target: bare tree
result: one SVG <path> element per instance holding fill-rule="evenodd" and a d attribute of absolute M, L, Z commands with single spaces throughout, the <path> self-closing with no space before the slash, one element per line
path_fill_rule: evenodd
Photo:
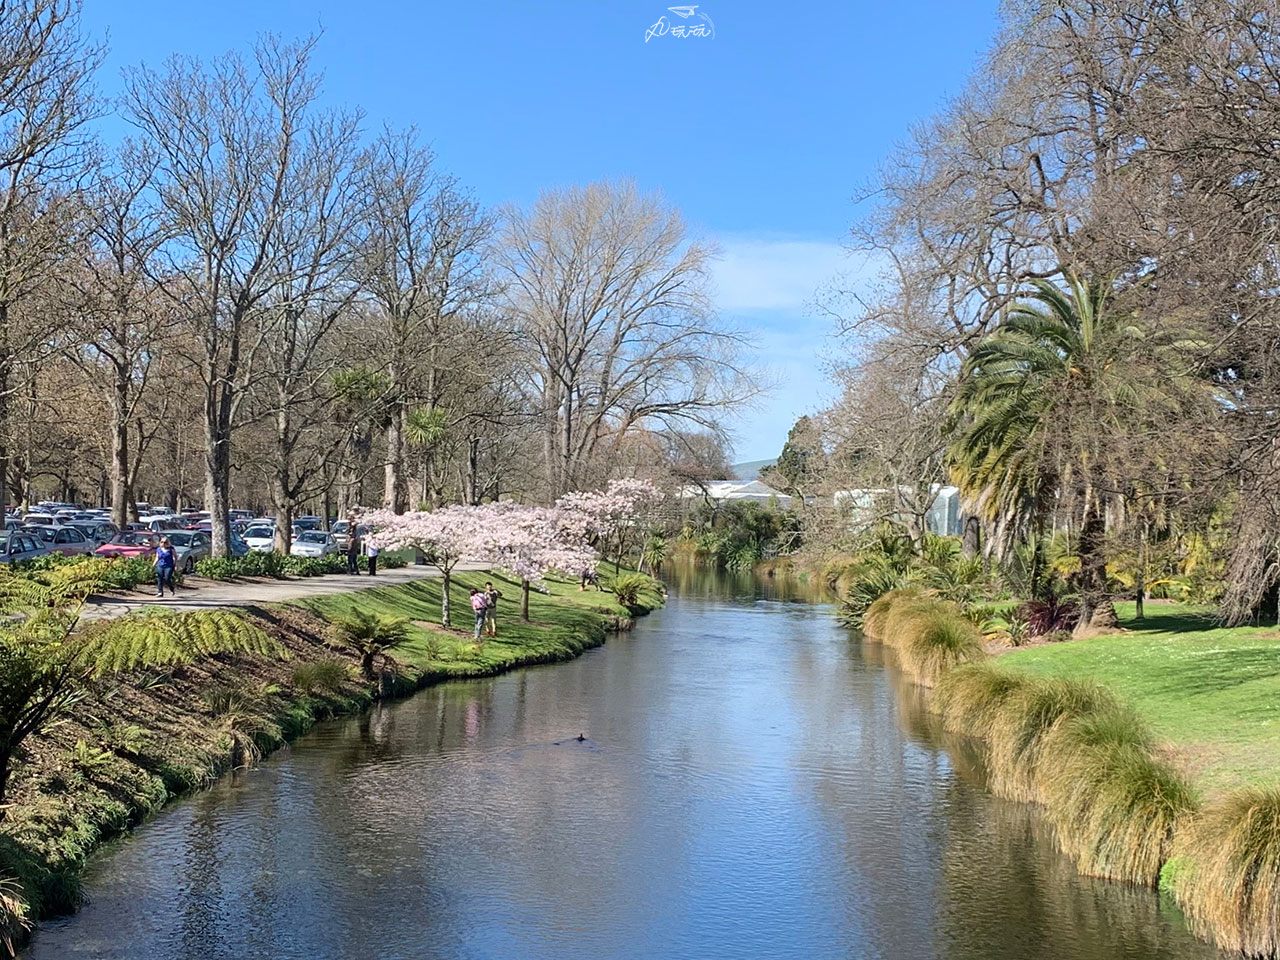
<path fill-rule="evenodd" d="M 490 296 L 490 286 L 484 274 L 481 255 L 491 230 L 490 220 L 471 199 L 461 192 L 455 180 L 435 170 L 432 152 L 416 142 L 415 134 L 384 132 L 370 150 L 365 167 L 368 214 L 364 229 L 363 265 L 360 272 L 366 295 L 376 304 L 380 326 L 376 354 L 385 375 L 387 404 L 384 506 L 401 513 L 409 506 L 405 462 L 410 412 L 422 404 L 429 419 L 439 405 L 447 374 L 458 353 L 468 348 L 463 322 Z"/>
<path fill-rule="evenodd" d="M 690 240 L 681 215 L 657 194 L 642 195 L 632 183 L 599 183 L 544 193 L 530 211 L 509 210 L 495 263 L 507 287 L 508 309 L 522 337 L 531 395 L 541 417 L 546 492 L 553 497 L 588 482 L 588 467 L 596 457 L 624 440 L 633 429 L 660 426 L 717 428 L 725 411 L 755 394 L 756 385 L 738 362 L 743 338 L 717 323 L 706 290 L 709 248 Z"/>
<path fill-rule="evenodd" d="M 45 351 L 52 330 L 46 322 L 52 314 L 22 310 L 25 301 L 46 278 L 68 248 L 68 237 L 78 222 L 67 194 L 92 161 L 93 143 L 87 125 L 98 107 L 90 91 L 92 75 L 103 58 L 103 49 L 83 38 L 79 23 L 80 4 L 74 0 L 21 0 L 0 5 L 0 516 L 6 510 L 10 446 L 8 407 L 15 387 L 15 366 Z"/>
<path fill-rule="evenodd" d="M 149 192 L 155 168 L 155 156 L 127 144 L 118 154 L 118 162 L 103 167 L 86 199 L 86 217 L 90 220 L 82 258 L 65 279 L 73 294 L 67 354 L 91 386 L 102 393 L 108 413 L 108 467 L 114 523 L 121 527 L 137 514 L 133 483 L 144 446 L 165 421 L 163 416 L 141 424 L 137 415 L 150 385 L 152 372 L 179 317 L 172 301 L 158 290 L 152 263 L 164 238 Z M 136 422 L 138 426 L 136 445 L 131 435 Z M 168 389 L 160 386 L 161 403 Z"/>
<path fill-rule="evenodd" d="M 140 130 L 157 156 L 157 189 L 168 234 L 166 273 L 178 279 L 167 287 L 187 308 L 204 399 L 206 484 L 215 555 L 228 553 L 233 436 L 258 367 L 256 363 L 274 315 L 268 308 L 272 297 L 289 279 L 280 244 L 287 220 L 297 215 L 295 181 L 306 134 L 306 115 L 317 94 L 318 80 L 308 66 L 315 38 L 288 43 L 270 37 L 257 44 L 251 64 L 233 52 L 206 67 L 195 59 L 174 57 L 161 73 L 141 67 L 127 74 L 125 114 Z"/>

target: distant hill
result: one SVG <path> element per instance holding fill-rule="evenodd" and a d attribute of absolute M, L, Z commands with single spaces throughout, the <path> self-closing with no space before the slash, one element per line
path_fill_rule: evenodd
<path fill-rule="evenodd" d="M 757 479 L 761 471 L 776 464 L 776 458 L 750 461 L 732 465 L 730 469 L 730 478 L 742 481 L 749 481 Z"/>

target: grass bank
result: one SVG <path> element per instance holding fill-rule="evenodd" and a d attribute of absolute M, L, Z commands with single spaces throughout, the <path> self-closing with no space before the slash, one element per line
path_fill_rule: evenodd
<path fill-rule="evenodd" d="M 1249 958 L 1280 956 L 1280 787 L 1263 783 L 1275 777 L 1280 751 L 1275 698 L 1280 689 L 1280 636 L 1274 628 L 1219 628 L 1205 611 L 1173 605 L 1148 605 L 1147 618 L 1136 621 L 1132 605 L 1120 608 L 1126 632 L 1014 651 L 988 663 L 981 654 L 954 656 L 955 641 L 939 635 L 936 624 L 945 621 L 951 634 L 962 631 L 964 618 L 955 607 L 910 591 L 897 591 L 878 599 L 866 612 L 866 632 L 902 652 L 903 667 L 924 684 L 937 683 L 931 704 L 946 729 L 984 741 L 988 788 L 998 795 L 1043 806 L 1060 847 L 1085 874 L 1168 889 L 1183 908 L 1199 934 Z M 940 670 L 919 668 L 920 648 L 948 660 Z"/>
<path fill-rule="evenodd" d="M 455 577 L 452 594 L 455 622 L 470 622 L 467 589 L 492 579 L 505 596 L 499 607 L 499 637 L 477 645 L 467 631 L 439 627 L 441 582 L 425 580 L 288 604 L 246 608 L 238 614 L 279 643 L 282 657 L 215 656 L 200 662 L 114 678 L 74 705 L 64 720 L 26 742 L 11 782 L 6 815 L 0 826 L 0 937 L 22 938 L 19 920 L 74 910 L 80 899 L 79 876 L 88 856 L 98 845 L 132 827 L 175 797 L 206 786 L 227 771 L 250 763 L 309 729 L 319 719 L 357 712 L 374 702 L 375 692 L 360 676 L 357 653 L 336 643 L 330 620 L 357 609 L 410 620 L 408 643 L 396 649 L 391 693 L 404 694 L 444 679 L 492 675 L 519 666 L 565 660 L 604 642 L 608 631 L 628 627 L 632 616 L 662 602 L 661 592 L 648 588 L 635 608 L 625 609 L 610 592 L 580 592 L 576 584 L 552 583 L 548 594 L 532 593 L 529 623 L 518 620 L 519 585 L 495 576 L 464 574 Z"/>

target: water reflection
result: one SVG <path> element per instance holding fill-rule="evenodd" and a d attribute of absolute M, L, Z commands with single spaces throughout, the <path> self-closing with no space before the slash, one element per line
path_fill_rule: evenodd
<path fill-rule="evenodd" d="M 1034 810 L 990 799 L 980 788 L 981 767 L 964 750 L 946 751 L 916 689 L 882 664 L 883 650 L 838 627 L 806 584 L 676 573 L 672 603 L 626 635 L 572 663 L 426 691 L 411 700 L 319 728 L 291 751 L 172 810 L 100 860 L 88 878 L 93 901 L 84 911 L 39 933 L 30 958 L 239 958 L 491 958 L 806 957 L 1084 960 L 1212 958 L 1148 892 L 1082 879 L 1053 849 Z"/>

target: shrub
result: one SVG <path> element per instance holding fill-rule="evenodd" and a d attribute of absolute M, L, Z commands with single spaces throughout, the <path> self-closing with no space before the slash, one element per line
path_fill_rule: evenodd
<path fill-rule="evenodd" d="M 1175 831 L 1195 812 L 1199 801 L 1185 780 L 1167 764 L 1153 756 L 1154 739 L 1135 712 L 1127 706 L 1105 705 L 1060 724 L 1048 737 L 1035 774 L 1061 846 L 1084 874 L 1156 886 L 1162 863 L 1167 859 Z"/>
<path fill-rule="evenodd" d="M 308 694 L 318 691 L 325 693 L 336 693 L 348 677 L 347 663 L 337 658 L 324 658 L 312 662 L 299 664 L 293 672 L 293 683 L 301 691 Z"/>
<path fill-rule="evenodd" d="M 235 558 L 227 557 L 204 557 L 196 563 L 196 574 L 209 579 L 218 580 L 232 580 L 241 575 L 240 567 Z"/>
<path fill-rule="evenodd" d="M 986 655 L 980 632 L 950 604 L 936 601 L 917 601 L 907 606 L 907 615 L 911 618 L 904 628 L 897 646 L 902 667 L 919 683 L 926 686 L 933 686 L 945 672 L 962 663 L 984 659 Z"/>
<path fill-rule="evenodd" d="M 610 588 L 620 604 L 630 610 L 649 608 L 659 605 L 661 601 L 661 585 L 654 578 L 638 573 L 628 573 L 613 577 Z"/>
<path fill-rule="evenodd" d="M 1213 937 L 1223 949 L 1249 957 L 1272 957 L 1280 955 L 1280 827 L 1280 786 L 1242 788 L 1228 793 L 1210 804 L 1180 837 L 1177 845 L 1180 860 L 1185 857 L 1186 864 L 1173 881 L 1173 893 L 1190 917 L 1194 928 Z"/>
<path fill-rule="evenodd" d="M 241 576 L 254 576 L 280 578 L 285 577 L 285 568 L 286 558 L 280 554 L 273 552 L 258 552 L 254 551 L 236 559 L 236 563 Z"/>
<path fill-rule="evenodd" d="M 1026 686 L 1035 681 L 1030 677 L 1000 668 L 988 663 L 977 663 L 960 666 L 944 675 L 939 682 L 931 705 L 941 715 L 946 729 L 977 737 L 986 737 L 996 716 L 1009 698 L 1017 694 Z"/>
<path fill-rule="evenodd" d="M 1040 762 L 1055 763 L 1062 760 L 1058 750 L 1049 755 L 1044 750 L 1046 743 L 1062 742 L 1053 736 L 1058 727 L 1086 714 L 1118 708 L 1113 696 L 1098 684 L 1069 678 L 1049 677 L 1026 682 L 1003 701 L 1000 709 L 993 714 L 989 736 L 991 745 L 989 763 L 992 790 L 999 795 L 1024 802 L 1037 802 L 1041 800 L 1036 774 Z"/>
<path fill-rule="evenodd" d="M 1079 620 L 1079 608 L 1077 602 L 1054 597 L 1049 599 L 1028 601 L 1020 606 L 1014 615 L 1026 622 L 1029 635 L 1035 637 L 1074 630 Z"/>
<path fill-rule="evenodd" d="M 408 561 L 402 552 L 393 552 L 385 554 L 380 554 L 379 559 L 379 565 L 386 569 L 399 569 L 408 566 Z M 345 572 L 345 561 L 339 570 L 333 572 Z"/>
<path fill-rule="evenodd" d="M 335 573 L 346 573 L 346 558 L 334 555 L 323 557 L 301 557 L 291 556 L 282 558 L 283 562 L 283 571 L 288 574 L 303 577 L 312 577 Z"/>

